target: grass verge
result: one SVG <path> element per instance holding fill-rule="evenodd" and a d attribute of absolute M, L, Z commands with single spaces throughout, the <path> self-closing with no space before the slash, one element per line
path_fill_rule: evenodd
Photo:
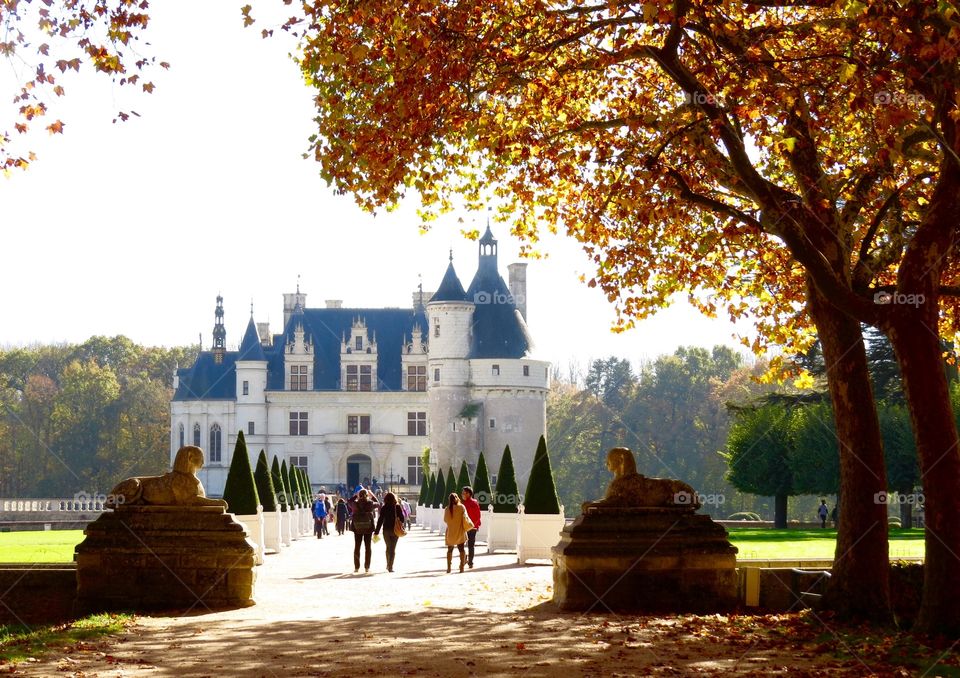
<path fill-rule="evenodd" d="M 17 563 L 65 563 L 73 561 L 74 548 L 83 538 L 83 530 L 53 530 L 49 531 L 21 531 L 0 533 L 0 562 Z"/>
<path fill-rule="evenodd" d="M 835 529 L 781 529 L 759 528 L 727 528 L 731 543 L 739 548 L 738 559 L 781 559 L 804 558 L 831 559 L 834 557 L 837 533 Z M 891 558 L 903 558 L 922 557 L 924 553 L 924 530 L 919 528 L 910 529 L 891 529 L 889 536 L 889 552 Z"/>
<path fill-rule="evenodd" d="M 32 659 L 52 650 L 70 651 L 78 645 L 90 640 L 123 632 L 133 621 L 134 617 L 129 614 L 104 613 L 89 616 L 75 621 L 54 625 L 40 625 L 32 627 L 25 627 L 20 625 L 0 626 L 0 664 L 16 664 Z"/>

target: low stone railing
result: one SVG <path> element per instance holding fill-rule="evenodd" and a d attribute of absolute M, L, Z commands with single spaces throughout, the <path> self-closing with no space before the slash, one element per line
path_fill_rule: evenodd
<path fill-rule="evenodd" d="M 103 511 L 107 495 L 94 496 L 79 495 L 71 498 L 40 498 L 0 499 L 0 513 L 54 512 L 80 512 Z"/>

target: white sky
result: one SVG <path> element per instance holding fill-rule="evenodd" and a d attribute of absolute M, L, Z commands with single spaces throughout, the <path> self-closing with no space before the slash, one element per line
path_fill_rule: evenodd
<path fill-rule="evenodd" d="M 51 104 L 51 120 L 64 119 L 65 135 L 50 139 L 42 130 L 30 139 L 40 158 L 30 169 L 0 180 L 0 227 L 4 236 L 0 259 L 0 345 L 82 341 L 93 335 L 124 334 L 140 344 L 169 346 L 195 343 L 202 332 L 205 348 L 210 344 L 216 295 L 223 293 L 228 346 L 235 346 L 242 337 L 252 300 L 257 321 L 270 321 L 272 331 L 280 331 L 282 293 L 294 291 L 298 273 L 310 307 L 322 306 L 325 298 L 343 299 L 345 306 L 408 306 L 421 273 L 426 291 L 435 289 L 446 267 L 448 248 L 465 287 L 475 272 L 477 245 L 461 237 L 457 217 L 482 227 L 486 215 L 455 215 L 422 237 L 413 205 L 375 217 L 359 211 L 348 197 L 336 197 L 320 178 L 318 164 L 301 158 L 313 129 L 311 97 L 282 39 L 261 40 L 260 23 L 243 30 L 238 3 L 169 1 L 151 5 L 150 52 L 173 66 L 150 75 L 157 87 L 151 96 L 113 87 L 105 78 L 79 77 L 65 81 L 67 96 Z M 615 314 L 603 294 L 578 282 L 579 273 L 591 274 L 590 264 L 572 239 L 545 239 L 546 260 L 528 262 L 528 318 L 539 356 L 566 365 L 612 354 L 635 360 L 672 352 L 678 345 L 739 345 L 733 338 L 734 327 L 725 320 L 708 320 L 681 303 L 619 336 L 608 331 Z M 502 276 L 520 249 L 504 225 L 494 224 Z M 0 92 L 12 94 L 15 63 L 0 62 Z M 118 110 L 133 108 L 143 116 L 115 126 L 111 121 Z M 13 126 L 7 114 L 0 126 Z"/>

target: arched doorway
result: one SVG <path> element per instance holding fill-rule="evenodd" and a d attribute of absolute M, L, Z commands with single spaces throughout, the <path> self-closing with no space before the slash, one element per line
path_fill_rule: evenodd
<path fill-rule="evenodd" d="M 369 483 L 372 476 L 372 460 L 368 455 L 362 454 L 353 454 L 347 458 L 346 464 L 347 468 L 347 486 L 351 492 L 358 484 L 365 483 Z"/>

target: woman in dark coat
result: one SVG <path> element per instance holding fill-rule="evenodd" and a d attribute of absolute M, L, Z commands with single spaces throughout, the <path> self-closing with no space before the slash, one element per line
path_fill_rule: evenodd
<path fill-rule="evenodd" d="M 383 504 L 379 516 L 374 534 L 380 534 L 382 529 L 386 550 L 387 571 L 393 572 L 397 543 L 399 538 L 396 534 L 394 529 L 397 519 L 404 523 L 404 515 L 396 497 L 393 492 L 387 492 L 384 496 Z"/>
<path fill-rule="evenodd" d="M 346 504 L 342 497 L 338 499 L 335 510 L 336 524 L 337 533 L 342 536 L 345 530 L 348 517 L 348 512 Z"/>
<path fill-rule="evenodd" d="M 360 552 L 361 542 L 365 547 L 364 568 L 369 573 L 372 553 L 371 546 L 371 540 L 375 527 L 375 510 L 377 505 L 370 497 L 368 491 L 362 490 L 356 497 L 352 519 L 352 527 L 355 537 L 354 560 L 355 572 L 359 572 L 360 562 Z"/>

